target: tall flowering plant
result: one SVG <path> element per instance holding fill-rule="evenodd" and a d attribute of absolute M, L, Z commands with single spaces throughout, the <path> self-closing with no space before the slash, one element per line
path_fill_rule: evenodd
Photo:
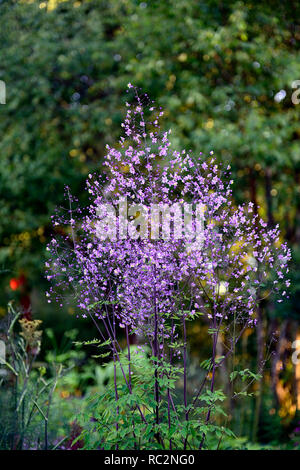
<path fill-rule="evenodd" d="M 285 295 L 290 282 L 286 277 L 290 252 L 286 244 L 282 243 L 278 226 L 270 230 L 264 221 L 254 214 L 252 203 L 235 207 L 232 198 L 230 166 L 219 166 L 213 154 L 193 156 L 190 152 L 173 150 L 170 141 L 170 132 L 160 132 L 159 121 L 164 112 L 129 83 L 130 102 L 126 103 L 127 113 L 123 125 L 124 134 L 115 148 L 107 147 L 104 175 L 90 174 L 86 182 L 91 204 L 83 210 L 67 188 L 68 207 L 63 216 L 57 213 L 52 220 L 60 236 L 54 237 L 48 247 L 47 278 L 52 283 L 46 295 L 62 304 L 65 290 L 72 288 L 82 317 L 91 319 L 100 335 L 95 345 L 108 349 L 101 356 L 110 355 L 114 365 L 114 384 L 104 397 L 97 397 L 91 412 L 92 426 L 88 435 L 94 435 L 94 445 L 99 448 L 203 448 L 208 433 L 220 433 L 213 417 L 225 395 L 215 387 L 217 371 L 232 352 L 246 328 L 255 327 L 256 308 L 262 297 L 277 294 L 279 303 Z M 212 342 L 212 356 L 206 363 L 199 387 L 192 397 L 188 392 L 187 339 L 187 322 L 196 321 L 200 317 L 208 324 Z M 181 376 L 183 380 L 182 404 L 178 404 L 175 383 Z M 120 332 L 123 328 L 128 346 L 124 352 L 120 342 Z M 221 340 L 226 344 L 226 354 L 219 355 L 216 347 Z M 133 334 L 139 345 L 133 349 L 130 345 Z M 221 432 L 230 433 L 229 429 L 223 428 Z"/>

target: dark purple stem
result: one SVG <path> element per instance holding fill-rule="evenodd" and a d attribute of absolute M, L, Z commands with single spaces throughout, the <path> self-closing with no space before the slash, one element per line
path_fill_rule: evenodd
<path fill-rule="evenodd" d="M 218 332 L 213 333 L 213 341 L 212 362 L 212 374 L 210 390 L 212 393 L 214 390 L 215 377 L 216 365 L 216 361 L 215 363 L 216 355 L 216 348 L 218 336 Z M 211 414 L 211 407 L 209 407 L 206 418 L 205 423 L 206 425 L 209 422 Z M 202 439 L 199 448 L 200 451 L 203 447 L 205 439 L 205 433 L 203 433 Z M 216 329 L 216 318 L 214 314 L 213 328 Z"/>
<path fill-rule="evenodd" d="M 186 327 L 186 323 L 185 316 L 183 316 L 183 339 L 184 343 L 183 348 L 183 352 L 184 372 L 184 398 L 185 416 L 185 420 L 188 421 L 189 417 L 188 418 L 187 399 L 187 344 Z M 184 450 L 186 450 L 188 436 L 186 434 L 184 445 Z"/>

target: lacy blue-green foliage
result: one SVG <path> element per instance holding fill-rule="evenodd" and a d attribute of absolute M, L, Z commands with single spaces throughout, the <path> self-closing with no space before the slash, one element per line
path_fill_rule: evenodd
<path fill-rule="evenodd" d="M 204 435 L 207 436 L 211 434 L 220 440 L 224 436 L 235 436 L 225 425 L 205 423 L 205 417 L 209 408 L 213 417 L 221 416 L 226 417 L 222 404 L 226 398 L 222 391 L 218 390 L 214 392 L 207 390 L 200 395 L 198 406 L 189 405 L 189 420 L 185 422 L 185 406 L 177 404 L 177 398 L 176 384 L 182 375 L 183 370 L 162 361 L 157 367 L 159 385 L 161 397 L 159 404 L 159 425 L 156 421 L 156 401 L 153 394 L 155 383 L 155 368 L 152 357 L 146 352 L 141 352 L 137 347 L 132 347 L 130 364 L 131 368 L 131 393 L 123 378 L 119 363 L 110 362 L 107 366 L 113 374 L 114 364 L 116 368 L 117 386 L 115 387 L 112 375 L 104 393 L 90 396 L 87 400 L 87 404 L 80 418 L 80 422 L 84 429 L 81 435 L 77 439 L 84 439 L 85 449 L 160 449 L 164 448 L 183 449 L 185 441 L 187 448 L 198 448 Z M 129 362 L 125 351 L 120 358 L 123 368 L 128 371 Z M 167 395 L 169 390 L 174 404 L 168 412 Z M 129 373 L 125 379 L 129 380 Z M 116 401 L 116 389 L 118 398 Z"/>
<path fill-rule="evenodd" d="M 0 369 L 4 372 L 0 385 L 1 421 L 0 426 L 0 449 L 69 449 L 78 447 L 86 449 L 198 449 L 203 440 L 203 448 L 216 449 L 234 448 L 239 449 L 270 448 L 250 444 L 246 438 L 237 438 L 229 427 L 226 409 L 227 396 L 220 390 L 210 391 L 209 386 L 203 389 L 198 397 L 192 397 L 186 409 L 182 404 L 182 391 L 181 386 L 183 371 L 177 364 L 171 365 L 162 360 L 155 366 L 157 358 L 151 356 L 151 350 L 131 345 L 129 362 L 127 348 L 119 357 L 121 362 L 109 360 L 106 351 L 109 344 L 96 339 L 84 342 L 75 341 L 75 349 L 71 349 L 71 344 L 76 339 L 77 331 L 73 330 L 67 332 L 61 341 L 57 341 L 51 330 L 46 330 L 46 335 L 51 339 L 52 349 L 47 352 L 45 362 L 30 365 L 30 354 L 16 327 L 19 316 L 10 305 L 10 314 L 7 335 L 7 359 Z M 238 368 L 229 375 L 235 391 L 232 397 L 244 399 L 251 394 L 247 389 L 261 377 L 247 369 Z M 97 354 L 90 354 L 97 360 L 101 360 L 102 366 L 96 364 L 79 348 L 83 345 L 97 348 Z M 155 370 L 157 372 L 160 395 L 159 408 L 159 424 L 157 424 L 156 401 L 153 392 L 155 388 Z M 202 370 L 211 371 L 212 363 L 210 358 L 201 364 Z M 293 434 L 293 449 L 297 446 L 298 427 Z M 76 398 L 78 389 L 85 390 L 84 396 Z M 172 398 L 168 407 L 168 393 Z M 210 422 L 206 420 L 210 410 Z M 132 372 L 129 379 L 129 365 Z M 103 365 L 103 359 L 109 361 Z M 185 418 L 188 410 L 188 422 Z"/>

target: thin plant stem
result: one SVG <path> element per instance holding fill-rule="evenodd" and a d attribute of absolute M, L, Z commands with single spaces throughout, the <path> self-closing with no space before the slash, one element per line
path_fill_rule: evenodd
<path fill-rule="evenodd" d="M 189 417 L 188 413 L 187 392 L 187 343 L 186 324 L 186 320 L 184 314 L 183 316 L 183 355 L 184 375 L 184 398 L 185 416 L 185 420 L 188 421 Z M 188 436 L 187 433 L 185 438 L 184 445 L 184 450 L 186 450 Z"/>

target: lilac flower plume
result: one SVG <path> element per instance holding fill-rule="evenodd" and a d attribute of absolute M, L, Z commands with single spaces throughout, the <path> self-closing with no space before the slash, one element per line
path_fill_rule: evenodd
<path fill-rule="evenodd" d="M 53 299 L 62 305 L 66 291 L 73 288 L 78 308 L 84 318 L 88 316 L 95 322 L 102 322 L 107 336 L 113 339 L 116 325 L 140 336 L 154 348 L 156 356 L 163 355 L 165 350 L 176 338 L 178 325 L 182 318 L 191 320 L 201 315 L 215 328 L 230 322 L 232 318 L 243 327 L 255 325 L 256 306 L 261 299 L 274 293 L 281 303 L 289 287 L 288 264 L 291 257 L 289 248 L 281 240 L 279 227 L 270 228 L 253 210 L 253 203 L 236 206 L 233 201 L 230 166 L 218 164 L 212 151 L 208 156 L 171 149 L 170 132 L 161 132 L 159 123 L 163 113 L 146 95 L 140 95 L 138 89 L 129 84 L 128 93 L 127 113 L 122 127 L 124 134 L 114 149 L 108 146 L 104 162 L 105 172 L 100 175 L 90 173 L 85 184 L 91 201 L 84 210 L 66 187 L 68 207 L 63 216 L 58 213 L 53 217 L 55 236 L 48 246 L 47 279 L 52 282 L 47 295 L 49 303 Z M 152 231 L 150 208 L 154 205 L 168 213 L 168 237 L 151 238 Z M 197 225 L 194 212 L 190 219 L 193 237 L 177 236 L 184 231 L 183 207 L 202 207 L 203 223 L 200 243 L 197 237 Z M 142 212 L 148 217 L 145 225 L 135 223 Z M 140 209 L 128 215 L 127 206 L 134 205 Z M 159 219 L 159 233 L 162 233 L 164 222 Z M 112 208 L 110 219 L 103 208 Z M 99 225 L 104 229 L 104 236 L 99 236 Z M 179 219 L 175 219 L 174 209 L 179 211 Z M 106 214 L 106 226 L 100 220 Z M 126 211 L 122 208 L 126 201 Z"/>

